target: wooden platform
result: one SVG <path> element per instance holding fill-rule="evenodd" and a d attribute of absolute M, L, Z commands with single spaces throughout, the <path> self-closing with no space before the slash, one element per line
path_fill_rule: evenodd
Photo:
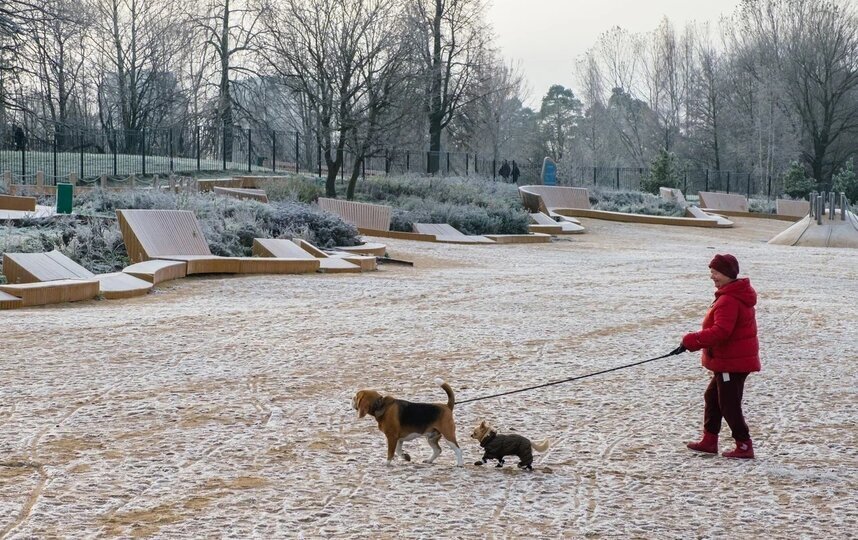
<path fill-rule="evenodd" d="M 253 253 L 261 258 L 266 257 L 288 257 L 313 262 L 317 265 L 315 270 L 324 273 L 358 273 L 362 271 L 362 267 L 343 257 L 331 257 L 311 244 L 302 240 L 274 239 L 254 239 Z M 376 257 L 372 257 L 373 263 Z"/>
<path fill-rule="evenodd" d="M 551 235 L 542 233 L 532 233 L 530 234 L 488 234 L 484 236 L 498 244 L 523 244 L 546 243 L 551 243 Z"/>
<path fill-rule="evenodd" d="M 726 228 L 734 226 L 733 222 L 720 215 L 712 213 L 705 212 L 698 207 L 693 205 L 686 207 L 686 216 L 697 219 L 710 220 L 716 220 L 718 224 L 717 226 Z"/>
<path fill-rule="evenodd" d="M 721 222 L 717 219 L 702 219 L 683 217 L 657 216 L 606 211 L 587 209 L 557 209 L 558 213 L 574 216 L 612 221 L 631 223 L 663 225 L 697 227 L 709 228 L 728 227 L 732 227 L 732 222 L 728 225 Z"/>
<path fill-rule="evenodd" d="M 100 284 L 100 294 L 106 299 L 122 299 L 143 296 L 149 293 L 153 287 L 152 283 L 123 272 L 114 272 L 116 273 L 101 274 L 96 276 Z"/>
<path fill-rule="evenodd" d="M 30 197 L 7 195 L 0 195 L 0 209 L 7 210 L 29 212 L 36 212 L 36 197 Z"/>
<path fill-rule="evenodd" d="M 242 178 L 216 178 L 214 179 L 198 179 L 197 181 L 198 187 L 200 192 L 209 192 L 213 191 L 215 187 L 240 188 L 245 187 Z"/>
<path fill-rule="evenodd" d="M 365 234 L 371 234 L 372 231 L 389 231 L 391 218 L 392 208 L 388 206 L 319 197 L 318 206 L 322 209 L 337 215 L 346 222 L 355 225 L 360 232 L 369 231 Z"/>
<path fill-rule="evenodd" d="M 244 274 L 294 274 L 313 273 L 319 270 L 320 264 L 317 259 L 285 258 L 243 257 L 238 259 L 240 264 L 239 269 L 239 273 Z"/>
<path fill-rule="evenodd" d="M 86 300 L 95 298 L 99 293 L 100 284 L 97 279 L 90 280 L 61 280 L 37 283 L 16 284 L 0 285 L 0 291 L 22 299 L 21 307 L 25 307 Z"/>
<path fill-rule="evenodd" d="M 709 210 L 719 210 L 735 212 L 749 212 L 749 206 L 748 199 L 743 195 L 701 191 L 698 193 L 699 197 L 700 207 Z"/>
<path fill-rule="evenodd" d="M 437 242 L 463 244 L 492 244 L 496 242 L 484 236 L 478 235 L 466 235 L 448 224 L 413 223 L 413 229 L 416 233 L 434 236 Z"/>
<path fill-rule="evenodd" d="M 530 227 L 531 232 L 538 233 L 563 235 L 568 234 L 581 234 L 585 232 L 585 228 L 575 223 L 567 221 L 558 221 L 546 214 L 542 212 L 529 213 L 530 218 L 533 223 Z"/>
<path fill-rule="evenodd" d="M 181 261 L 161 260 L 150 260 L 143 262 L 133 264 L 123 269 L 123 272 L 156 285 L 161 282 L 183 278 L 187 276 L 187 264 Z"/>
<path fill-rule="evenodd" d="M 0 310 L 13 309 L 23 307 L 23 301 L 18 297 L 2 291 L 0 291 Z"/>
<path fill-rule="evenodd" d="M 73 279 L 92 279 L 95 275 L 86 269 L 58 251 L 55 250 L 47 253 L 4 253 L 3 258 L 3 267 L 7 282 L 11 284 L 44 282 L 51 281 Z"/>
<path fill-rule="evenodd" d="M 349 246 L 345 247 L 339 246 L 335 248 L 336 250 L 355 254 L 380 257 L 384 257 L 387 251 L 387 247 L 385 244 L 372 242 L 367 242 L 357 246 Z"/>
<path fill-rule="evenodd" d="M 265 191 L 261 189 L 243 188 L 234 188 L 214 186 L 212 191 L 216 194 L 244 200 L 254 200 L 265 203 L 270 202 Z"/>
<path fill-rule="evenodd" d="M 321 250 L 317 247 L 306 241 L 301 239 L 293 239 L 295 244 L 320 260 L 322 264 L 320 271 L 336 273 L 337 272 L 354 272 L 353 267 L 357 267 L 359 272 L 377 270 L 377 260 L 375 256 L 370 256 L 338 251 L 327 253 Z M 344 262 L 349 264 L 342 264 Z"/>
<path fill-rule="evenodd" d="M 241 272 L 241 263 L 239 258 L 223 257 L 211 255 L 164 255 L 157 258 L 161 260 L 185 262 L 186 266 L 186 275 L 203 274 L 215 274 L 219 273 L 236 274 Z"/>

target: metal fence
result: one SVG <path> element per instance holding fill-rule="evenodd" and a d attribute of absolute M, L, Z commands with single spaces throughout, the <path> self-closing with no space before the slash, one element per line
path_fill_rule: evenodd
<path fill-rule="evenodd" d="M 179 126 L 171 128 L 128 130 L 83 129 L 71 127 L 56 128 L 46 135 L 0 139 L 0 171 L 9 171 L 24 184 L 33 183 L 36 171 L 42 171 L 50 184 L 73 173 L 81 180 L 98 178 L 103 175 L 118 176 L 244 170 L 248 172 L 307 172 L 326 176 L 327 167 L 322 148 L 316 141 L 315 134 L 242 128 L 238 126 L 217 128 Z M 500 164 L 482 154 L 455 151 L 433 152 L 393 148 L 374 149 L 361 159 L 346 149 L 340 173 L 342 177 L 350 176 L 357 162 L 360 175 L 375 174 L 432 173 L 451 176 L 494 175 Z"/>
<path fill-rule="evenodd" d="M 679 173 L 679 187 L 685 195 L 695 195 L 701 191 L 714 191 L 730 193 L 743 194 L 750 198 L 754 196 L 772 198 L 783 194 L 783 178 L 779 176 L 762 176 L 747 172 L 727 171 L 719 171 L 708 169 L 687 169 Z M 557 185 L 574 186 L 598 186 L 607 188 L 640 191 L 649 176 L 649 168 L 615 167 L 601 167 L 565 166 L 559 162 L 557 170 Z M 540 175 L 539 167 L 532 165 L 525 168 L 526 180 L 531 182 Z"/>

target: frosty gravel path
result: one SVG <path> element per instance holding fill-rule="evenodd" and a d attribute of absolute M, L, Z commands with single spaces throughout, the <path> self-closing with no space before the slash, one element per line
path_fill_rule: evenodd
<path fill-rule="evenodd" d="M 765 245 L 789 223 L 736 218 L 736 230 L 698 230 L 583 220 L 590 233 L 548 245 L 460 246 L 385 240 L 394 256 L 417 261 L 414 268 L 384 266 L 374 275 L 213 277 L 175 281 L 140 299 L 0 312 L 0 538 L 188 537 L 371 537 L 375 538 L 482 537 L 848 537 L 858 530 L 858 362 L 858 252 Z M 373 388 L 411 400 L 446 401 L 432 379 L 443 376 L 463 399 L 587 373 L 660 355 L 674 348 L 683 333 L 697 328 L 713 295 L 706 264 L 715 252 L 734 252 L 760 294 L 758 313 L 764 372 L 749 376 L 745 405 L 759 459 L 747 463 L 691 454 L 683 442 L 699 435 L 707 374 L 690 354 L 570 383 L 455 408 L 466 467 L 458 470 L 447 446 L 433 466 L 419 463 L 431 453 L 424 440 L 405 443 L 416 462 L 384 467 L 385 440 L 371 419 L 357 419 L 349 400 L 358 388 Z M 514 457 L 503 470 L 470 465 L 482 455 L 469 433 L 481 419 L 537 439 L 550 437 L 552 449 L 536 457 L 533 474 L 516 470 Z"/>

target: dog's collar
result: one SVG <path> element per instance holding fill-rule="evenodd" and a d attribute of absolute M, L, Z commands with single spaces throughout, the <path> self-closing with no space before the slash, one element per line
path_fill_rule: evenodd
<path fill-rule="evenodd" d="M 491 430 L 480 440 L 480 444 L 483 448 L 484 447 L 488 444 L 497 436 L 497 432 L 493 430 Z"/>
<path fill-rule="evenodd" d="M 383 405 L 384 401 L 384 397 L 378 397 L 370 406 L 368 411 L 374 418 L 379 419 L 384 413 L 387 407 Z"/>

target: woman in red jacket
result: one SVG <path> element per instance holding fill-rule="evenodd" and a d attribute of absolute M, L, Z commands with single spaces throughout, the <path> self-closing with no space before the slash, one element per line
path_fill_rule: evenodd
<path fill-rule="evenodd" d="M 713 376 L 704 394 L 705 404 L 703 437 L 701 441 L 688 443 L 687 447 L 693 450 L 708 453 L 717 453 L 722 418 L 726 420 L 736 442 L 736 448 L 721 455 L 731 458 L 754 458 L 754 453 L 748 427 L 743 416 L 741 405 L 745 380 L 748 374 L 761 370 L 755 315 L 756 294 L 748 278 L 738 279 L 739 267 L 737 259 L 729 254 L 717 254 L 709 264 L 711 278 L 716 287 L 715 300 L 704 318 L 701 331 L 687 334 L 682 341 L 682 347 L 690 351 L 702 350 L 702 366 L 713 372 Z"/>

